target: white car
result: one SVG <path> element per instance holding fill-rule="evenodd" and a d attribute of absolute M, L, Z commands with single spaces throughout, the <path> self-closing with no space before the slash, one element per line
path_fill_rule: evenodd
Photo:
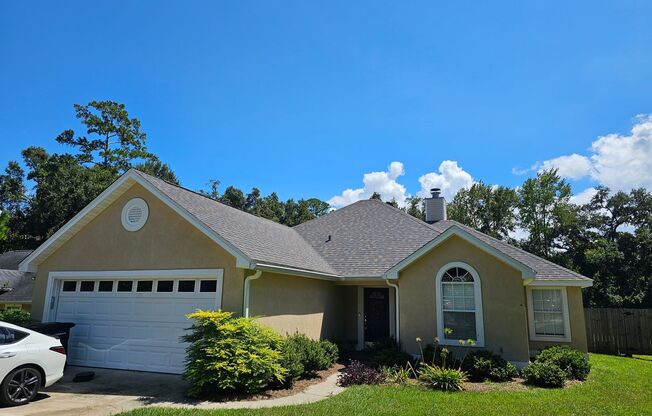
<path fill-rule="evenodd" d="M 0 386 L 0 402 L 8 406 L 15 406 L 29 403 L 36 396 L 40 388 L 52 385 L 62 377 L 66 359 L 66 351 L 58 339 L 18 326 L 0 321 L 0 378 L 2 382 Z"/>

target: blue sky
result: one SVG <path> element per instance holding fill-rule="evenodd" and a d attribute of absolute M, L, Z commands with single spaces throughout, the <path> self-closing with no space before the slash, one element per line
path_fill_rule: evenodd
<path fill-rule="evenodd" d="M 132 116 L 140 118 L 150 149 L 171 165 L 186 187 L 201 189 L 211 177 L 247 190 L 256 185 L 265 193 L 276 191 L 284 198 L 317 197 L 343 205 L 378 188 L 388 197 L 415 194 L 432 183 L 446 188 L 449 195 L 474 180 L 516 186 L 546 162 L 562 169 L 578 193 L 602 183 L 624 189 L 634 186 L 652 186 L 652 119 L 637 115 L 652 114 L 652 3 L 643 1 L 531 2 L 315 2 L 301 1 L 119 2 L 4 2 L 0 7 L 0 167 L 29 145 L 41 145 L 53 152 L 63 150 L 53 140 L 65 128 L 77 127 L 71 104 L 107 98 L 124 103 Z"/>

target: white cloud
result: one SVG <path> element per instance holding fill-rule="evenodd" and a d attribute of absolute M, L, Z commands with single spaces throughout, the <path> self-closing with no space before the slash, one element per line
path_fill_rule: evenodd
<path fill-rule="evenodd" d="M 557 168 L 560 176 L 570 179 L 579 179 L 588 177 L 599 185 L 608 187 L 613 191 L 628 191 L 634 188 L 643 187 L 652 190 L 652 114 L 636 116 L 636 121 L 629 134 L 624 135 L 615 133 L 598 137 L 590 146 L 588 155 L 580 155 L 575 153 L 536 163 L 529 169 L 512 168 L 512 174 L 522 174 L 536 170 L 540 171 L 549 168 Z M 574 196 L 574 202 L 588 201 L 595 192 L 594 188 L 589 188 Z"/>
<path fill-rule="evenodd" d="M 360 200 L 370 198 L 374 192 L 378 192 L 384 201 L 396 200 L 399 206 L 405 206 L 408 195 L 405 186 L 397 182 L 397 178 L 404 175 L 404 168 L 403 163 L 395 161 L 390 164 L 387 171 L 365 173 L 363 176 L 363 188 L 349 189 L 344 190 L 341 195 L 334 196 L 327 201 L 331 206 L 338 207 L 345 206 Z"/>
<path fill-rule="evenodd" d="M 571 179 L 578 179 L 590 174 L 592 167 L 590 159 L 587 157 L 575 153 L 567 156 L 561 156 L 554 159 L 544 161 L 539 168 L 539 172 L 553 168 L 558 170 L 558 174 L 563 177 Z"/>
<path fill-rule="evenodd" d="M 339 195 L 334 196 L 327 201 L 332 207 L 339 208 L 363 199 L 369 199 L 374 192 L 379 192 L 383 201 L 390 201 L 394 198 L 400 207 L 405 207 L 406 199 L 411 196 L 404 185 L 398 182 L 399 178 L 404 175 L 404 164 L 396 161 L 389 165 L 387 171 L 364 173 L 363 178 L 363 188 L 346 189 Z M 445 160 L 439 165 L 438 173 L 434 172 L 426 173 L 419 178 L 421 189 L 417 194 L 422 197 L 430 197 L 430 188 L 441 188 L 443 194 L 450 202 L 459 189 L 469 187 L 474 183 L 470 174 L 459 167 L 456 161 Z"/>
<path fill-rule="evenodd" d="M 518 227 L 513 230 L 515 231 L 509 231 L 508 234 L 509 237 L 516 240 L 525 240 L 529 237 L 530 233 L 529 231 L 523 228 Z"/>
<path fill-rule="evenodd" d="M 570 201 L 572 203 L 579 205 L 583 205 L 589 202 L 597 192 L 597 190 L 596 189 L 591 187 L 584 190 L 578 194 L 571 196 Z"/>
<path fill-rule="evenodd" d="M 439 173 L 432 172 L 422 175 L 419 179 L 422 189 L 418 192 L 418 196 L 425 197 L 430 197 L 430 188 L 440 188 L 444 197 L 450 201 L 460 189 L 470 187 L 473 183 L 473 179 L 471 175 L 459 166 L 456 161 L 446 160 L 440 164 L 438 169 Z"/>
<path fill-rule="evenodd" d="M 591 159 L 593 166 L 592 178 L 601 184 L 615 190 L 628 190 L 639 187 L 652 188 L 652 115 L 637 116 L 637 122 L 632 129 L 630 135 L 611 134 L 601 137 L 592 144 L 591 149 L 592 154 Z"/>

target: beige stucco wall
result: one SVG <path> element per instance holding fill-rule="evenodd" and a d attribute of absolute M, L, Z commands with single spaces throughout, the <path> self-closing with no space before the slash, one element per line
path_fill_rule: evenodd
<path fill-rule="evenodd" d="M 571 343 L 538 341 L 530 341 L 530 351 L 537 352 L 544 348 L 552 345 L 565 344 L 584 352 L 588 352 L 585 319 L 582 294 L 582 289 L 578 287 L 566 287 L 568 300 L 569 316 L 571 335 Z"/>
<path fill-rule="evenodd" d="M 148 191 L 137 184 L 127 191 L 103 212 L 39 265 L 33 296 L 33 316 L 38 319 L 42 316 L 47 276 L 50 271 L 72 271 L 168 269 L 224 268 L 224 285 L 222 297 L 222 309 L 241 314 L 242 308 L 244 274 L 242 269 L 237 269 L 235 258 L 220 247 Z M 149 217 L 144 227 L 135 232 L 129 232 L 124 229 L 121 222 L 121 212 L 125 202 L 135 197 L 139 197 L 145 200 L 149 207 Z"/>
<path fill-rule="evenodd" d="M 507 360 L 526 362 L 529 358 L 526 309 L 526 301 L 520 272 L 458 237 L 454 236 L 441 244 L 402 271 L 399 276 L 401 341 L 405 349 L 411 353 L 418 353 L 418 347 L 414 338 L 421 337 L 424 343 L 431 343 L 437 335 L 436 299 L 435 282 L 437 272 L 446 264 L 454 261 L 465 262 L 474 268 L 480 276 L 482 293 L 485 347 L 503 355 Z"/>
<path fill-rule="evenodd" d="M 250 299 L 250 315 L 258 317 L 260 322 L 274 329 L 283 335 L 299 332 L 315 339 L 324 338 L 338 341 L 342 338 L 345 328 L 343 321 L 345 288 L 336 286 L 330 281 L 270 273 L 263 273 L 260 278 L 251 282 Z"/>

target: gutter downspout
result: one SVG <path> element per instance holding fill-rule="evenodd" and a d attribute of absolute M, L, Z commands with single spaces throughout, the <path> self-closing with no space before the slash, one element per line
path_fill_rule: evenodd
<path fill-rule="evenodd" d="M 254 274 L 246 277 L 244 283 L 243 307 L 243 314 L 245 318 L 249 317 L 250 293 L 251 281 L 255 280 L 261 277 L 262 273 L 262 270 L 257 270 Z"/>
<path fill-rule="evenodd" d="M 387 285 L 395 289 L 395 336 L 397 344 L 400 344 L 400 304 L 399 287 L 396 283 L 391 283 L 390 280 L 386 280 Z"/>

